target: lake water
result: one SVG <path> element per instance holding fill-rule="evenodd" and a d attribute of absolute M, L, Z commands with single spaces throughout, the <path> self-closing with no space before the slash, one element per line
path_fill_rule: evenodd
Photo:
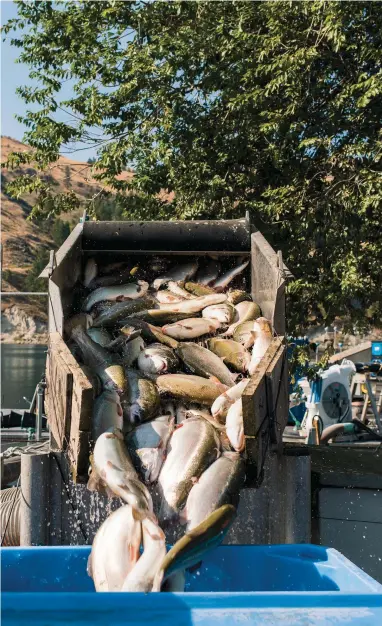
<path fill-rule="evenodd" d="M 22 399 L 24 396 L 31 400 L 36 386 L 45 370 L 47 346 L 42 345 L 24 344 L 9 344 L 3 343 L 1 346 L 1 409 L 29 409 L 29 403 Z"/>

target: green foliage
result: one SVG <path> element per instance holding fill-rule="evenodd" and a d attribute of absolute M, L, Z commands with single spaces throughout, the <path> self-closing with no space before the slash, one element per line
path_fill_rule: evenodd
<path fill-rule="evenodd" d="M 79 140 L 97 148 L 98 157 L 92 169 L 100 184 L 116 192 L 116 201 L 129 219 L 210 218 L 242 217 L 248 209 L 254 222 L 280 250 L 295 279 L 290 283 L 288 312 L 291 332 L 312 323 L 330 324 L 337 315 L 347 317 L 350 326 L 382 323 L 381 279 L 382 105 L 382 13 L 378 2 L 346 2 L 313 0 L 309 2 L 208 2 L 152 2 L 115 0 L 100 2 L 17 2 L 19 17 L 3 27 L 4 34 L 15 32 L 12 43 L 20 49 L 20 59 L 31 66 L 31 76 L 39 80 L 40 88 L 21 87 L 18 92 L 27 104 L 40 105 L 37 112 L 27 111 L 22 119 L 28 129 L 24 138 L 35 152 L 36 165 L 41 169 L 57 159 L 61 148 Z M 32 216 L 44 217 L 77 207 L 74 194 L 56 194 L 43 183 L 20 176 L 10 187 L 15 196 L 33 188 L 39 197 Z M 67 101 L 60 101 L 59 93 L 63 80 L 74 80 L 74 96 Z M 71 121 L 59 122 L 55 117 L 58 106 L 66 110 Z M 162 189 L 176 194 L 170 206 L 159 195 Z M 115 178 L 131 165 L 135 177 Z M 89 199 L 89 208 L 97 215 L 97 199 Z"/>
<path fill-rule="evenodd" d="M 46 291 L 47 286 L 45 279 L 39 279 L 38 277 L 41 272 L 45 267 L 49 260 L 49 251 L 43 248 L 38 251 L 36 255 L 32 265 L 25 278 L 25 283 L 24 287 L 25 291 L 37 292 Z"/>
<path fill-rule="evenodd" d="M 65 240 L 66 240 L 70 233 L 70 227 L 69 223 L 58 218 L 54 222 L 51 229 L 51 235 L 53 240 L 59 248 Z"/>

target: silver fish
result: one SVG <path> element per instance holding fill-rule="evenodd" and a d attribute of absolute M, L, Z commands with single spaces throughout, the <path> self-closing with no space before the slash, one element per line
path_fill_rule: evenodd
<path fill-rule="evenodd" d="M 112 341 L 111 335 L 103 328 L 98 328 L 92 327 L 87 330 L 88 336 L 96 343 L 103 347 L 108 347 Z"/>
<path fill-rule="evenodd" d="M 159 476 L 158 485 L 162 497 L 162 501 L 158 520 L 169 521 L 175 517 L 186 500 L 195 480 L 199 478 L 203 472 L 220 454 L 220 442 L 215 430 L 207 421 L 196 418 L 190 418 L 177 428 L 171 438 L 168 448 L 168 454 Z"/>
<path fill-rule="evenodd" d="M 91 258 L 87 260 L 84 271 L 83 282 L 82 280 L 84 287 L 88 287 L 95 278 L 97 276 L 98 270 L 97 264 L 94 258 Z"/>
<path fill-rule="evenodd" d="M 145 482 L 151 483 L 157 480 L 167 452 L 167 445 L 171 437 L 174 427 L 174 418 L 168 415 L 163 415 L 151 421 L 140 425 L 133 432 L 129 434 L 126 442 L 129 450 L 134 458 L 136 459 L 139 472 L 143 475 Z"/>
<path fill-rule="evenodd" d="M 155 296 L 159 303 L 164 304 L 169 304 L 178 303 L 183 300 L 184 300 L 183 296 L 177 295 L 167 289 L 168 290 L 161 290 L 157 291 L 156 296 Z"/>
<path fill-rule="evenodd" d="M 160 568 L 166 553 L 166 541 L 164 533 L 158 525 L 151 519 L 147 518 L 142 520 L 143 548 L 143 552 L 137 563 L 126 578 L 122 586 L 121 592 L 151 592 L 153 589 L 154 580 Z"/>
<path fill-rule="evenodd" d="M 188 419 L 192 417 L 201 418 L 207 420 L 214 428 L 218 430 L 220 434 L 225 431 L 225 425 L 223 425 L 214 417 L 211 414 L 208 410 L 199 408 L 199 407 L 191 405 L 185 412 L 185 418 Z"/>
<path fill-rule="evenodd" d="M 137 283 L 131 283 L 124 285 L 100 288 L 93 291 L 86 299 L 83 305 L 83 310 L 87 312 L 90 311 L 93 306 L 102 301 L 113 301 L 127 299 L 135 299 L 143 297 L 148 289 L 149 285 L 144 281 L 139 280 Z"/>
<path fill-rule="evenodd" d="M 228 389 L 216 398 L 211 407 L 211 412 L 214 417 L 219 418 L 224 418 L 226 415 L 230 406 L 240 399 L 250 379 L 244 379 L 238 383 L 234 386 Z"/>
<path fill-rule="evenodd" d="M 183 288 L 180 284 L 174 281 L 169 281 L 167 285 L 167 289 L 175 295 L 179 296 L 179 301 L 190 299 L 192 299 L 196 296 L 194 296 L 189 292 Z"/>
<path fill-rule="evenodd" d="M 215 320 L 210 320 L 202 318 L 189 318 L 184 320 L 180 320 L 174 323 L 166 325 L 162 327 L 162 332 L 166 335 L 179 340 L 196 338 L 216 331 L 221 324 Z"/>
<path fill-rule="evenodd" d="M 113 390 L 105 390 L 95 401 L 92 419 L 92 435 L 93 441 L 96 441 L 101 434 L 114 427 L 122 430 L 123 424 L 123 414 L 119 394 Z"/>
<path fill-rule="evenodd" d="M 249 259 L 239 265 L 228 271 L 212 283 L 212 287 L 216 290 L 222 290 L 226 288 L 231 281 L 245 269 L 249 265 Z"/>
<path fill-rule="evenodd" d="M 128 407 L 127 412 L 128 412 L 129 420 L 133 425 L 147 420 L 153 417 L 158 411 L 160 403 L 160 399 L 156 385 L 151 381 L 144 378 L 135 370 L 129 368 L 126 369 L 127 381 L 127 389 L 126 398 L 121 399 L 124 405 L 126 399 Z"/>
<path fill-rule="evenodd" d="M 93 324 L 94 327 L 108 327 L 113 326 L 118 322 L 134 314 L 156 305 L 156 302 L 154 298 L 147 295 L 143 297 L 132 300 L 125 300 L 121 302 L 109 303 L 94 317 Z"/>
<path fill-rule="evenodd" d="M 210 406 L 218 396 L 229 388 L 216 379 L 212 378 L 208 379 L 198 376 L 183 374 L 165 374 L 158 377 L 156 383 L 161 394 L 168 394 L 175 398 L 188 402 L 194 402 L 205 405 Z"/>
<path fill-rule="evenodd" d="M 248 370 L 251 376 L 253 375 L 266 352 L 273 339 L 273 332 L 271 322 L 264 317 L 260 317 L 255 320 L 253 327 L 255 341 L 254 342 L 250 364 Z"/>
<path fill-rule="evenodd" d="M 137 361 L 145 349 L 145 344 L 141 336 L 137 336 L 129 341 L 125 342 L 122 347 L 122 362 L 125 367 L 131 367 L 135 361 Z"/>
<path fill-rule="evenodd" d="M 135 318 L 129 318 L 127 325 L 121 328 L 121 333 L 124 335 L 130 336 L 132 327 L 136 329 L 141 331 L 141 334 L 144 339 L 150 342 L 159 342 L 169 346 L 173 348 L 177 348 L 178 342 L 171 338 L 163 334 L 160 329 L 153 325 L 148 323 L 143 320 Z"/>
<path fill-rule="evenodd" d="M 206 263 L 202 265 L 199 269 L 196 276 L 195 281 L 196 282 L 203 285 L 210 285 L 218 278 L 221 267 L 220 263 L 214 260 L 210 260 Z"/>
<path fill-rule="evenodd" d="M 125 502 L 133 507 L 139 514 L 146 515 L 152 513 L 153 509 L 152 500 L 150 494 L 144 484 L 140 481 L 134 468 L 126 446 L 123 440 L 123 434 L 121 430 L 114 428 L 112 432 L 105 432 L 99 436 L 94 447 L 92 467 L 92 472 L 88 482 L 88 490 L 101 490 L 106 487 L 109 494 L 120 498 Z"/>
<path fill-rule="evenodd" d="M 205 296 L 197 297 L 193 298 L 192 300 L 182 301 L 171 306 L 161 305 L 160 304 L 160 308 L 163 312 L 165 310 L 172 313 L 184 313 L 193 314 L 198 313 L 207 307 L 211 305 L 216 305 L 222 303 L 226 300 L 226 294 L 210 294 Z"/>
<path fill-rule="evenodd" d="M 218 321 L 222 324 L 226 325 L 231 323 L 234 318 L 235 312 L 234 306 L 227 302 L 219 304 L 206 307 L 202 312 L 202 317 L 209 319 L 213 319 Z"/>
<path fill-rule="evenodd" d="M 179 343 L 176 352 L 191 372 L 197 375 L 209 378 L 212 376 L 217 378 L 222 383 L 228 386 L 233 386 L 233 381 L 232 374 L 221 359 L 215 354 L 209 350 L 195 343 Z"/>
<path fill-rule="evenodd" d="M 226 504 L 232 504 L 237 506 L 239 494 L 240 490 L 243 486 L 245 478 L 245 463 L 238 453 L 234 452 L 224 452 L 219 458 L 207 468 L 192 488 L 189 494 L 185 508 L 182 512 L 182 519 L 187 522 L 187 530 L 191 530 L 200 524 L 214 511 Z"/>
<path fill-rule="evenodd" d="M 166 271 L 164 275 L 159 277 L 155 279 L 152 285 L 154 289 L 159 289 L 162 285 L 166 284 L 170 281 L 178 282 L 180 281 L 184 281 L 193 276 L 196 272 L 198 268 L 198 261 L 193 261 L 182 265 L 178 265 L 174 266 L 167 271 Z"/>
<path fill-rule="evenodd" d="M 179 360 L 174 352 L 171 348 L 160 343 L 154 343 L 141 352 L 138 358 L 138 369 L 144 373 L 156 375 L 174 371 L 179 367 Z"/>
<path fill-rule="evenodd" d="M 233 333 L 233 340 L 238 342 L 242 344 L 244 348 L 248 349 L 252 347 L 254 343 L 254 336 L 253 327 L 254 323 L 251 319 L 251 321 L 242 322 L 238 324 Z"/>
<path fill-rule="evenodd" d="M 100 377 L 105 388 L 115 388 L 122 393 L 126 383 L 125 373 L 122 366 L 119 361 L 118 357 L 93 341 L 81 327 L 75 327 L 72 332 L 72 338 L 80 348 L 83 358 L 84 363 L 95 370 L 95 373 Z"/>
<path fill-rule="evenodd" d="M 212 288 L 205 285 L 200 285 L 199 283 L 193 282 L 186 282 L 185 285 L 185 289 L 190 293 L 198 297 L 211 294 L 216 293 Z"/>
<path fill-rule="evenodd" d="M 91 552 L 88 561 L 88 573 L 93 580 L 97 592 L 119 592 L 128 574 L 132 571 L 140 556 L 140 547 L 142 538 L 141 521 L 136 517 L 131 506 L 124 505 L 109 515 L 97 532 L 93 541 Z"/>
<path fill-rule="evenodd" d="M 95 289 L 97 288 L 123 284 L 130 279 L 133 274 L 131 272 L 133 268 L 130 264 L 130 266 L 115 270 L 112 274 L 95 277 L 88 286 L 91 289 Z"/>
<path fill-rule="evenodd" d="M 233 448 L 238 452 L 242 452 L 245 447 L 245 443 L 243 419 L 242 398 L 241 398 L 228 408 L 226 420 L 226 433 Z"/>
<path fill-rule="evenodd" d="M 248 293 L 242 290 L 229 290 L 227 294 L 227 297 L 228 301 L 234 305 L 236 305 L 244 301 L 252 301 L 252 296 Z"/>

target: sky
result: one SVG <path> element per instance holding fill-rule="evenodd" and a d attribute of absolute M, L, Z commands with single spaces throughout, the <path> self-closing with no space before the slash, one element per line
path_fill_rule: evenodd
<path fill-rule="evenodd" d="M 27 128 L 15 119 L 15 114 L 23 115 L 26 109 L 26 105 L 16 93 L 16 87 L 23 85 L 35 85 L 39 84 L 29 78 L 29 68 L 24 64 L 15 63 L 20 51 L 7 41 L 1 43 L 1 134 L 6 135 L 21 141 Z M 17 10 L 16 6 L 12 0 L 0 0 L 1 24 L 3 24 L 10 19 L 17 17 Z M 95 157 L 95 150 L 91 148 L 79 150 L 68 155 L 64 155 L 70 158 L 85 161 L 90 157 Z M 65 87 L 62 91 L 62 99 L 70 98 L 72 94 L 70 83 L 66 83 Z M 65 120 L 65 114 L 62 114 L 61 121 Z M 32 104 L 27 106 L 33 110 Z M 65 154 L 65 147 L 61 152 Z M 79 149 L 84 146 L 78 146 Z M 60 119 L 58 115 L 56 119 Z"/>

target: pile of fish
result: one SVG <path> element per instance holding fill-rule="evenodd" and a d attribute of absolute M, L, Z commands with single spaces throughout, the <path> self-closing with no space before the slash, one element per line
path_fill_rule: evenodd
<path fill-rule="evenodd" d="M 79 312 L 67 321 L 65 331 L 69 345 L 98 392 L 92 419 L 93 448 L 88 488 L 122 499 L 123 506 L 109 516 L 99 529 L 94 540 L 88 570 L 98 591 L 142 591 L 179 590 L 184 584 L 184 570 L 198 563 L 206 550 L 220 542 L 233 520 L 245 477 L 242 394 L 273 338 L 272 327 L 245 288 L 244 272 L 250 261 L 246 259 L 221 264 L 218 259 L 207 257 L 174 263 L 174 257 L 147 257 L 140 263 L 133 259 L 104 267 L 91 257 L 85 265 Z M 186 532 L 166 556 L 166 530 L 184 524 Z"/>

